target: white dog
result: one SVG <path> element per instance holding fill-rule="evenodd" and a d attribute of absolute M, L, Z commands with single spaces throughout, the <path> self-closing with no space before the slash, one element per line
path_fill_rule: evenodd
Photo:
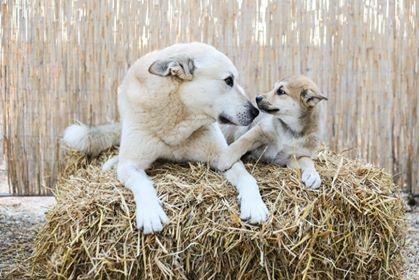
<path fill-rule="evenodd" d="M 168 221 L 152 182 L 145 172 L 155 160 L 159 158 L 180 161 L 199 161 L 208 162 L 213 168 L 218 169 L 218 159 L 228 145 L 216 122 L 245 126 L 249 125 L 258 114 L 258 110 L 246 98 L 242 89 L 237 82 L 238 72 L 232 62 L 222 53 L 211 46 L 200 43 L 175 44 L 164 49 L 150 53 L 142 57 L 130 68 L 118 90 L 119 94 L 118 102 L 122 128 L 117 123 L 94 127 L 77 124 L 67 127 L 63 139 L 66 144 L 86 153 L 96 154 L 120 141 L 120 149 L 118 158 L 112 159 L 108 167 L 118 161 L 117 174 L 120 181 L 133 192 L 136 204 L 136 217 L 137 227 L 146 233 L 159 232 Z M 236 162 L 225 174 L 226 179 L 237 188 L 242 219 L 247 220 L 251 223 L 261 223 L 267 219 L 268 211 L 260 195 L 256 181 L 246 170 L 242 162 Z"/>

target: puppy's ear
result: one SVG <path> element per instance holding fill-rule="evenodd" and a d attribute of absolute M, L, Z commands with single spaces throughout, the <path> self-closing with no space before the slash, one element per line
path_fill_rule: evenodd
<path fill-rule="evenodd" d="M 307 107 L 311 108 L 315 106 L 316 104 L 322 100 L 328 100 L 326 97 L 316 93 L 311 90 L 307 89 L 306 89 L 302 91 L 300 95 L 303 102 Z"/>
<path fill-rule="evenodd" d="M 171 75 L 186 80 L 193 80 L 193 75 L 195 68 L 194 61 L 190 58 L 182 56 L 175 57 L 164 60 L 158 60 L 152 63 L 148 70 L 152 74 L 164 77 Z"/>

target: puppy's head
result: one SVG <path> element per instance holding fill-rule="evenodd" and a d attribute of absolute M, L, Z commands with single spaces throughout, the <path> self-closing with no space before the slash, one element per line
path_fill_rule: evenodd
<path fill-rule="evenodd" d="M 256 97 L 256 102 L 259 109 L 265 112 L 279 117 L 284 116 L 299 118 L 303 114 L 314 109 L 320 100 L 328 100 L 320 92 L 316 84 L 312 80 L 305 76 L 301 75 L 296 75 L 284 79 L 276 83 L 272 90 Z"/>
<path fill-rule="evenodd" d="M 193 43 L 189 44 L 185 44 L 180 48 L 178 47 L 173 55 L 167 59 L 154 61 L 148 69 L 151 74 L 174 79 L 179 85 L 177 93 L 188 110 L 197 114 L 205 114 L 222 123 L 245 126 L 250 124 L 259 112 L 248 100 L 243 90 L 237 81 L 238 73 L 235 67 L 228 57 L 211 46 L 200 43 Z"/>

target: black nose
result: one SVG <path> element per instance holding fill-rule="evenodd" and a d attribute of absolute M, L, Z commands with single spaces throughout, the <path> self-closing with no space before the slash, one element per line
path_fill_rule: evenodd
<path fill-rule="evenodd" d="M 258 116 L 259 112 L 259 110 L 252 105 L 250 105 L 250 112 L 252 119 L 256 118 Z"/>
<path fill-rule="evenodd" d="M 264 98 L 260 95 L 258 95 L 256 98 L 256 102 L 258 103 Z"/>

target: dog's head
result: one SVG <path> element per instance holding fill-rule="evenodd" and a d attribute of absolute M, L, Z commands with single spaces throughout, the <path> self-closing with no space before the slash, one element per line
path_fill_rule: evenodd
<path fill-rule="evenodd" d="M 262 111 L 279 117 L 298 118 L 305 113 L 313 110 L 321 100 L 328 100 L 320 92 L 316 84 L 312 80 L 305 76 L 299 75 L 295 75 L 284 79 L 276 83 L 272 90 L 256 97 L 256 101 L 258 108 Z"/>
<path fill-rule="evenodd" d="M 198 114 L 205 114 L 223 123 L 248 126 L 258 114 L 259 112 L 248 100 L 243 90 L 237 81 L 238 73 L 235 67 L 228 57 L 211 46 L 200 43 L 183 44 L 174 51 L 173 55 L 167 58 L 154 61 L 149 68 L 149 73 L 170 79 L 179 84 L 177 92 L 182 101 L 191 112 Z"/>

